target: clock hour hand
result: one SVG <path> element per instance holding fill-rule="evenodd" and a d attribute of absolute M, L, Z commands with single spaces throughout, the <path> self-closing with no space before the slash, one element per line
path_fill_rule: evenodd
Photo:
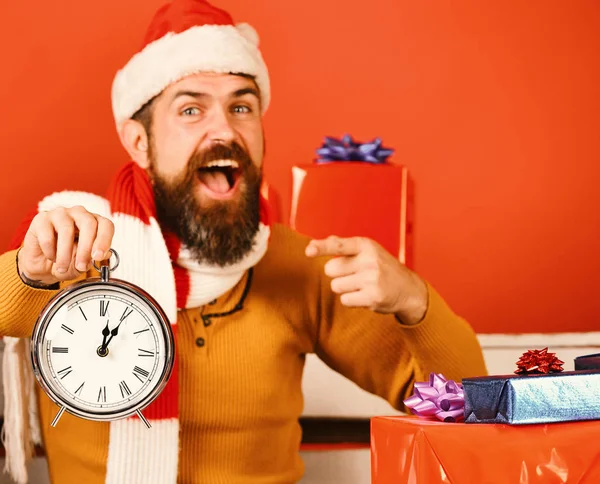
<path fill-rule="evenodd" d="M 119 328 L 122 323 L 122 321 L 111 331 L 110 332 L 110 337 L 104 344 L 104 341 L 100 351 L 104 354 L 110 342 L 118 333 Z M 104 335 L 104 331 L 103 329 L 103 333 Z"/>

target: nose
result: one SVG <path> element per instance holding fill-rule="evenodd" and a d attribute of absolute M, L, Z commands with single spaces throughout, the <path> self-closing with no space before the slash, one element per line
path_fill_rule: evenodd
<path fill-rule="evenodd" d="M 225 109 L 220 108 L 214 110 L 211 117 L 210 126 L 207 132 L 207 136 L 211 143 L 217 143 L 228 144 L 232 142 L 236 136 L 227 113 Z"/>

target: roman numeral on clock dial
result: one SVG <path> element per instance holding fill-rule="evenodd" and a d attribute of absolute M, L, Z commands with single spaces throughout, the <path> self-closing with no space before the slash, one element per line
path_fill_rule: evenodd
<path fill-rule="evenodd" d="M 154 357 L 154 352 L 147 350 L 139 348 L 138 347 L 139 354 L 138 352 L 138 356 L 145 357 Z"/>
<path fill-rule="evenodd" d="M 125 310 L 120 318 L 120 322 L 123 322 L 133 311 L 133 309 L 129 308 L 125 308 Z"/>
<path fill-rule="evenodd" d="M 148 378 L 149 374 L 149 372 L 137 366 L 135 366 L 133 370 L 133 372 L 134 376 L 140 380 L 140 382 L 144 383 L 144 380 L 140 377 L 142 376 L 146 378 Z"/>
<path fill-rule="evenodd" d="M 74 330 L 62 323 L 61 328 L 62 329 L 70 334 L 74 334 Z"/>
<path fill-rule="evenodd" d="M 119 387 L 123 398 L 125 398 L 130 395 L 131 395 L 131 391 L 124 380 L 119 383 Z"/>
<path fill-rule="evenodd" d="M 65 347 L 53 347 L 52 349 L 52 353 L 60 353 L 64 354 L 68 353 L 69 348 Z"/>
<path fill-rule="evenodd" d="M 100 315 L 101 317 L 105 317 L 107 312 L 110 301 L 100 300 Z"/>
<path fill-rule="evenodd" d="M 63 379 L 69 374 L 72 372 L 72 367 L 70 366 L 67 367 L 57 372 L 58 376 L 59 374 L 62 380 Z"/>
<path fill-rule="evenodd" d="M 100 388 L 97 401 L 100 402 L 106 403 L 106 387 L 104 386 L 102 387 L 100 387 Z"/>

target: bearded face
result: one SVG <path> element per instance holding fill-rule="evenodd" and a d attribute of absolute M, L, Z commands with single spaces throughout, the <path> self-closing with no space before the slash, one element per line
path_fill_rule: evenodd
<path fill-rule="evenodd" d="M 227 145 L 217 144 L 203 151 L 194 153 L 179 176 L 167 178 L 158 173 L 154 152 L 150 149 L 150 175 L 152 179 L 159 223 L 179 237 L 197 261 L 222 267 L 238 262 L 252 249 L 254 238 L 258 230 L 260 221 L 259 196 L 261 181 L 261 172 L 245 150 L 235 141 Z"/>
<path fill-rule="evenodd" d="M 163 228 L 175 234 L 198 262 L 223 267 L 238 262 L 251 251 L 260 221 L 259 197 L 264 153 L 264 138 L 260 93 L 254 79 L 249 75 L 201 72 L 186 77 L 173 83 L 139 110 L 122 128 L 121 137 L 133 159 L 149 173 L 153 186 L 158 220 Z"/>

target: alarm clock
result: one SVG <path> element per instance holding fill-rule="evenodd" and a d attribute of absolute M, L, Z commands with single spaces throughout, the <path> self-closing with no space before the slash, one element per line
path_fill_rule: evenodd
<path fill-rule="evenodd" d="M 68 286 L 53 297 L 39 315 L 32 334 L 31 355 L 34 374 L 42 388 L 59 409 L 51 425 L 55 427 L 65 411 L 80 418 L 97 421 L 111 421 L 137 415 L 149 429 L 150 424 L 141 411 L 155 400 L 164 388 L 172 372 L 174 360 L 174 339 L 169 321 L 164 311 L 152 296 L 137 285 L 111 277 L 119 264 L 119 257 L 115 249 L 110 249 L 109 265 L 113 255 L 116 263 L 112 266 L 92 264 L 100 277 L 86 279 Z"/>

